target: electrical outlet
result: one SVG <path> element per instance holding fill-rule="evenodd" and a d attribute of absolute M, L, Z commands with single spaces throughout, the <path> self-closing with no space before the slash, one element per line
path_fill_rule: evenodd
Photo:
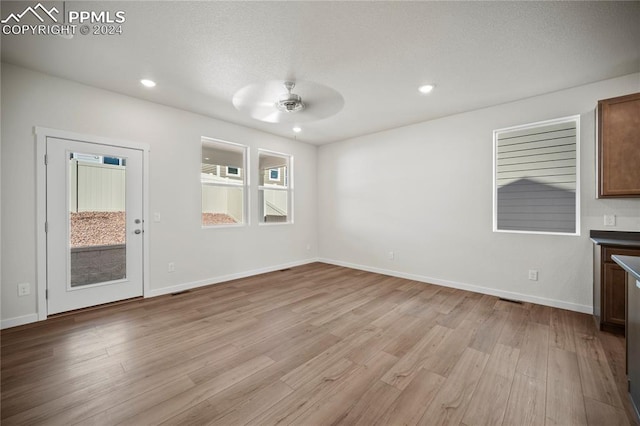
<path fill-rule="evenodd" d="M 161 214 L 159 212 L 155 212 L 153 216 L 154 218 L 154 222 L 160 222 L 161 220 Z"/>
<path fill-rule="evenodd" d="M 168 272 L 175 272 L 175 263 L 173 262 L 169 262 L 168 265 Z"/>
<path fill-rule="evenodd" d="M 390 251 L 389 250 L 388 255 L 389 260 L 393 260 L 395 259 L 395 255 L 394 251 Z"/>
<path fill-rule="evenodd" d="M 528 273 L 528 279 L 533 281 L 537 281 L 538 279 L 538 271 L 536 270 L 529 270 Z"/>
<path fill-rule="evenodd" d="M 18 289 L 18 296 L 25 296 L 30 294 L 30 284 L 28 283 L 19 283 L 17 287 Z"/>
<path fill-rule="evenodd" d="M 306 250 L 309 251 L 311 250 L 311 244 L 307 244 L 306 246 Z"/>
<path fill-rule="evenodd" d="M 615 226 L 616 224 L 616 216 L 614 215 L 604 215 L 604 226 Z"/>

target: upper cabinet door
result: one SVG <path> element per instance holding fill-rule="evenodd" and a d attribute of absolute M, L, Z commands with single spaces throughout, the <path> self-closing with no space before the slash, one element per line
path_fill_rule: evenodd
<path fill-rule="evenodd" d="M 640 197 L 640 93 L 598 101 L 598 197 Z"/>

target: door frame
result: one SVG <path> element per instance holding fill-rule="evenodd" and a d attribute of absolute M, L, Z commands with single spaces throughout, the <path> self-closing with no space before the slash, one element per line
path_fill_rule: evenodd
<path fill-rule="evenodd" d="M 38 320 L 44 320 L 48 317 L 46 291 L 47 287 L 47 236 L 45 226 L 47 215 L 47 183 L 45 158 L 47 137 L 64 139 L 109 146 L 141 150 L 143 158 L 142 173 L 143 184 L 142 217 L 145 225 L 143 236 L 143 265 L 142 269 L 143 297 L 147 297 L 149 293 L 149 257 L 148 253 L 149 241 L 149 157 L 150 149 L 149 144 L 84 134 L 38 126 L 34 126 L 34 131 L 36 138 L 36 253 L 36 291 Z"/>

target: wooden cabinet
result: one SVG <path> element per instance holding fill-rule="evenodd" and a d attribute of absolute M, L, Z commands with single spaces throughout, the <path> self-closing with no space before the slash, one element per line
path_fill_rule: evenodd
<path fill-rule="evenodd" d="M 598 101 L 598 197 L 640 197 L 640 93 Z"/>
<path fill-rule="evenodd" d="M 602 320 L 604 324 L 614 327 L 621 327 L 624 331 L 625 319 L 626 276 L 626 272 L 616 264 L 605 262 L 603 265 L 603 287 L 602 296 L 604 306 L 602 310 L 603 316 Z"/>
<path fill-rule="evenodd" d="M 595 278 L 599 281 L 599 300 L 600 306 L 593 310 L 597 312 L 599 307 L 599 325 L 601 330 L 619 334 L 625 334 L 625 317 L 627 286 L 627 272 L 611 259 L 612 255 L 621 255 L 640 256 L 640 248 L 635 248 L 608 246 L 603 246 L 601 250 L 599 259 L 594 259 L 594 262 L 599 262 L 599 272 L 600 276 Z"/>

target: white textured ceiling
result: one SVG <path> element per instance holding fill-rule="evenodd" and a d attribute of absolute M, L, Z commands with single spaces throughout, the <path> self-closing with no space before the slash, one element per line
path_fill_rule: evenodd
<path fill-rule="evenodd" d="M 67 2 L 66 9 L 105 10 L 125 10 L 126 18 L 121 36 L 76 36 L 70 40 L 52 36 L 2 36 L 2 57 L 4 61 L 101 88 L 211 116 L 286 137 L 294 137 L 290 124 L 262 123 L 236 110 L 231 102 L 235 92 L 248 84 L 288 78 L 311 81 L 333 88 L 344 97 L 344 107 L 336 116 L 304 124 L 298 140 L 320 144 L 511 101 L 640 71 L 640 1 L 624 2 L 197 2 L 177 1 L 173 2 Z M 32 2 L 2 2 L 2 18 Z M 436 83 L 436 89 L 428 96 L 418 94 L 417 87 L 424 83 Z M 151 91 L 137 83 L 143 77 L 153 78 L 159 84 Z"/>

